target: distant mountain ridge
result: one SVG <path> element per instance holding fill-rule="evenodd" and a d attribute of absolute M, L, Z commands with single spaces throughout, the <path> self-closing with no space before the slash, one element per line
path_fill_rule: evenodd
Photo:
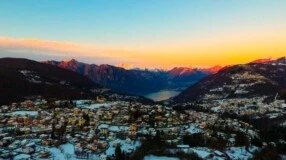
<path fill-rule="evenodd" d="M 49 65 L 26 59 L 14 58 L 1 58 L 0 61 L 0 104 L 10 103 L 16 101 L 23 100 L 25 97 L 30 96 L 40 95 L 46 97 L 52 97 L 68 99 L 71 98 L 79 98 L 90 95 L 93 95 L 94 91 L 102 88 L 102 86 L 93 82 L 84 76 L 77 73 L 60 68 L 55 66 Z"/>
<path fill-rule="evenodd" d="M 146 70 L 138 69 L 131 69 L 127 70 L 123 68 L 105 64 L 103 65 L 88 64 L 76 61 L 74 58 L 70 60 L 62 61 L 46 61 L 42 63 L 44 63 L 53 65 L 76 72 L 81 74 L 87 77 L 93 81 L 104 86 L 112 89 L 117 91 L 134 94 L 144 94 L 154 92 L 165 89 L 172 89 L 185 88 L 191 85 L 201 79 L 205 77 L 218 71 L 221 68 L 217 66 L 213 68 L 207 69 L 203 69 L 180 67 L 174 68 L 168 71 L 160 70 L 152 70 L 144 69 Z"/>
<path fill-rule="evenodd" d="M 258 61 L 247 63 L 249 64 L 236 65 L 222 69 L 217 73 L 209 76 L 201 80 L 192 86 L 183 91 L 182 93 L 175 97 L 170 100 L 176 103 L 192 102 L 206 99 L 219 99 L 226 98 L 245 97 L 266 96 L 270 96 L 274 97 L 278 93 L 279 93 L 286 88 L 286 58 L 284 57 L 274 60 Z"/>

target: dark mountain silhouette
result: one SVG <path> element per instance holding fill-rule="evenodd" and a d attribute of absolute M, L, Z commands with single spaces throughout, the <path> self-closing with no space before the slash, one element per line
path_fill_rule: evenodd
<path fill-rule="evenodd" d="M 55 66 L 49 65 L 26 59 L 6 58 L 1 58 L 0 61 L 0 104 L 10 103 L 14 101 L 22 100 L 28 96 L 40 95 L 44 97 L 68 98 L 79 98 L 93 94 L 95 90 L 102 88 L 101 86 L 93 82 L 84 76 L 77 73 L 60 68 Z"/>

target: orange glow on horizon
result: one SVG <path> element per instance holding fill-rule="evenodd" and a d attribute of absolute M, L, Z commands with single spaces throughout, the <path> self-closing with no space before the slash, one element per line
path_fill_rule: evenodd
<path fill-rule="evenodd" d="M 35 52 L 40 51 L 48 51 L 58 56 L 73 57 L 79 57 L 102 58 L 113 59 L 116 63 L 116 65 L 126 68 L 136 67 L 145 68 L 171 68 L 175 66 L 198 67 L 209 67 L 217 65 L 221 66 L 246 63 L 257 59 L 266 58 L 278 58 L 286 55 L 286 32 L 281 33 L 271 30 L 272 32 L 262 34 L 259 32 L 243 37 L 238 33 L 231 35 L 222 35 L 218 38 L 211 38 L 199 40 L 195 42 L 167 45 L 169 44 L 163 44 L 144 47 L 132 47 L 125 49 L 128 47 L 117 48 L 106 46 L 99 46 L 88 44 L 84 44 L 68 42 L 61 42 L 36 39 L 19 39 L 4 37 L 0 37 L 0 49 L 19 50 L 30 50 Z"/>

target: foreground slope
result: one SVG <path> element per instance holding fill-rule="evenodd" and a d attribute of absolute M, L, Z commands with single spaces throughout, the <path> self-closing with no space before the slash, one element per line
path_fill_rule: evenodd
<path fill-rule="evenodd" d="M 77 73 L 53 66 L 25 59 L 7 58 L 2 58 L 0 61 L 0 104 L 9 103 L 14 101 L 21 100 L 28 96 L 41 95 L 45 97 L 70 98 L 78 98 L 92 94 L 91 90 L 92 92 L 102 87 L 87 78 Z"/>

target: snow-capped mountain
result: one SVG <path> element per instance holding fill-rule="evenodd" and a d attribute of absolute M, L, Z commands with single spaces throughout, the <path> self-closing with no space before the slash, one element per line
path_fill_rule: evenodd
<path fill-rule="evenodd" d="M 145 69 L 129 69 L 127 70 L 121 67 L 117 67 L 110 65 L 102 65 L 88 64 L 76 61 L 75 59 L 71 59 L 64 61 L 59 62 L 57 61 L 48 61 L 42 62 L 53 65 L 79 73 L 87 77 L 93 81 L 104 86 L 112 89 L 118 91 L 135 94 L 143 94 L 147 93 L 154 92 L 164 89 L 170 89 L 185 88 L 191 85 L 201 79 L 207 76 L 216 72 L 220 68 L 218 67 L 208 69 L 186 68 L 180 67 L 174 68 L 170 71 L 166 71 L 158 69 L 151 70 Z"/>

